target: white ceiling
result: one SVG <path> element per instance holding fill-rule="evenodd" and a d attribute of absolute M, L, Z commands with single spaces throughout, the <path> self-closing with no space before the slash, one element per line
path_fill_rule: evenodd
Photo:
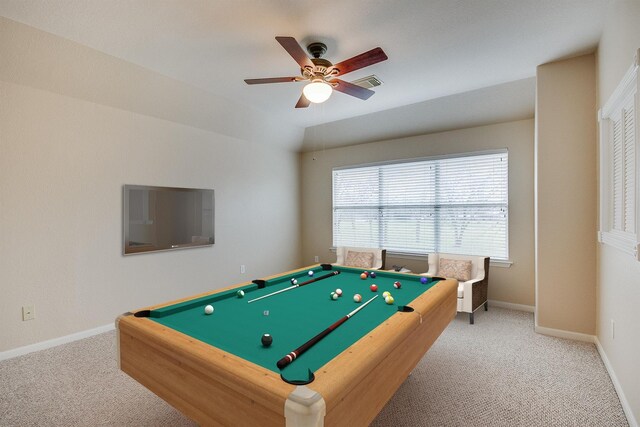
<path fill-rule="evenodd" d="M 535 76 L 535 66 L 560 58 L 593 51 L 598 42 L 608 0 L 325 0 L 320 2 L 304 0 L 0 0 L 0 15 L 66 38 L 273 115 L 284 123 L 307 127 L 439 98 Z M 295 37 L 303 46 L 313 41 L 322 41 L 329 47 L 325 57 L 335 63 L 380 45 L 390 59 L 344 76 L 349 81 L 371 74 L 377 75 L 384 83 L 369 100 L 364 101 L 336 92 L 326 103 L 303 109 L 293 109 L 304 83 L 289 83 L 249 86 L 242 81 L 246 78 L 296 76 L 300 68 L 274 38 L 279 35 Z"/>

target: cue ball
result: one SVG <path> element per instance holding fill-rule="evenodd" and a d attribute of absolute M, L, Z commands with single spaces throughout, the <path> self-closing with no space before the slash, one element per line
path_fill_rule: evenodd
<path fill-rule="evenodd" d="M 379 287 L 375 284 L 373 284 L 370 286 L 370 290 L 373 292 L 377 292 L 378 288 Z"/>
<path fill-rule="evenodd" d="M 314 271 L 313 270 L 309 270 L 308 273 L 309 276 L 313 276 L 314 275 Z"/>
<path fill-rule="evenodd" d="M 428 280 L 426 277 L 421 277 L 420 281 L 422 284 L 426 284 Z"/>
<path fill-rule="evenodd" d="M 298 283 L 297 279 L 293 278 L 289 281 L 291 281 L 292 285 L 296 285 Z"/>
<path fill-rule="evenodd" d="M 206 305 L 204 309 L 205 314 L 207 314 L 208 315 L 213 313 L 214 309 L 212 305 Z"/>
<path fill-rule="evenodd" d="M 335 292 L 339 297 L 342 296 L 343 292 L 342 290 L 338 288 L 338 289 L 335 290 Z"/>
<path fill-rule="evenodd" d="M 353 299 L 356 303 L 360 303 L 362 300 L 362 296 L 359 294 L 355 294 L 353 298 Z"/>
<path fill-rule="evenodd" d="M 272 344 L 273 340 L 270 334 L 264 334 L 261 339 L 261 342 L 264 347 L 268 347 Z"/>
<path fill-rule="evenodd" d="M 243 290 L 238 290 L 236 294 L 238 298 L 243 298 L 245 294 Z"/>
<path fill-rule="evenodd" d="M 395 282 L 394 282 L 393 286 L 395 287 L 393 288 L 400 289 L 401 287 L 401 282 L 397 281 Z"/>
<path fill-rule="evenodd" d="M 370 272 L 369 275 L 369 277 L 374 278 L 376 277 L 376 273 L 374 272 Z"/>

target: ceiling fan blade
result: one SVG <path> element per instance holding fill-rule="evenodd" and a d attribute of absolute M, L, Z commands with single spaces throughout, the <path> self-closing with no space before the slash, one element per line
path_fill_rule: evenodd
<path fill-rule="evenodd" d="M 269 78 L 251 79 L 245 79 L 245 82 L 250 85 L 257 84 L 275 83 L 288 82 L 292 82 L 296 81 L 296 77 L 277 77 L 273 78 Z"/>
<path fill-rule="evenodd" d="M 310 101 L 303 95 L 305 94 L 301 94 L 301 96 L 298 101 L 295 107 L 296 108 L 306 108 L 310 105 Z"/>
<path fill-rule="evenodd" d="M 276 39 L 282 46 L 293 58 L 303 69 L 305 66 L 314 67 L 314 65 L 303 49 L 301 47 L 294 37 L 277 36 Z"/>
<path fill-rule="evenodd" d="M 380 46 L 371 50 L 346 60 L 334 65 L 331 70 L 337 69 L 339 71 L 338 75 L 343 75 L 348 73 L 371 65 L 389 59 Z"/>
<path fill-rule="evenodd" d="M 339 83 L 333 88 L 336 90 L 344 93 L 361 99 L 366 100 L 372 96 L 375 92 L 346 81 L 339 79 L 333 79 L 330 83 Z"/>

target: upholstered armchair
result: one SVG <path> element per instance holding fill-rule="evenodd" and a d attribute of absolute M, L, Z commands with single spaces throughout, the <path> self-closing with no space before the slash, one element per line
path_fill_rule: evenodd
<path fill-rule="evenodd" d="M 336 250 L 337 259 L 335 264 L 374 270 L 383 269 L 385 264 L 386 250 L 377 248 L 369 248 L 347 247 L 337 247 Z"/>
<path fill-rule="evenodd" d="M 435 276 L 449 278 L 453 278 L 458 280 L 457 303 L 457 311 L 462 312 L 469 313 L 470 324 L 474 324 L 474 312 L 484 304 L 485 311 L 488 310 L 487 298 L 490 257 L 439 253 L 433 253 L 428 255 L 428 263 L 429 269 L 424 275 L 431 277 Z"/>

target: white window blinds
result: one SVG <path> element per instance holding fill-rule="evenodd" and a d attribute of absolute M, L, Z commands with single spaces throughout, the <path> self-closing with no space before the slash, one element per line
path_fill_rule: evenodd
<path fill-rule="evenodd" d="M 638 89 L 640 78 L 637 54 L 636 59 L 607 102 L 599 112 L 600 120 L 600 225 L 599 241 L 615 247 L 640 260 L 640 215 L 639 206 L 640 190 L 638 180 L 638 173 L 640 142 L 638 138 Z"/>
<path fill-rule="evenodd" d="M 333 169 L 333 246 L 350 246 L 383 248 L 389 251 L 412 254 L 425 254 L 437 252 L 483 255 L 502 260 L 508 259 L 508 152 L 502 151 L 489 153 L 462 155 L 455 157 L 425 159 L 397 163 Z"/>

